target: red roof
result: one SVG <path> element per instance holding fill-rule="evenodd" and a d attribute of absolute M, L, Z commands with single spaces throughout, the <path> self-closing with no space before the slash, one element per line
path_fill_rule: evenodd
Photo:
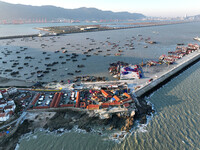
<path fill-rule="evenodd" d="M 80 105 L 80 92 L 77 92 L 76 103 L 76 105 L 74 106 L 79 107 Z"/>
<path fill-rule="evenodd" d="M 91 104 L 87 106 L 87 109 L 91 110 L 94 109 L 99 109 L 99 105 L 98 105 Z"/>
<path fill-rule="evenodd" d="M 103 103 L 101 104 L 102 108 L 108 108 L 109 107 L 109 103 Z"/>
<path fill-rule="evenodd" d="M 2 104 L 8 104 L 5 102 L 0 102 L 0 106 Z"/>
<path fill-rule="evenodd" d="M 131 105 L 129 103 L 125 103 L 124 105 L 125 107 L 129 107 Z"/>
<path fill-rule="evenodd" d="M 5 93 L 7 91 L 5 90 L 0 90 L 1 93 Z"/>
<path fill-rule="evenodd" d="M 101 91 L 103 95 L 103 96 L 107 98 L 108 97 L 113 97 L 105 91 L 103 90 L 101 90 Z"/>
<path fill-rule="evenodd" d="M 11 105 L 7 106 L 5 106 L 4 109 L 10 109 L 14 107 Z"/>
<path fill-rule="evenodd" d="M 0 113 L 0 117 L 5 117 L 6 115 L 6 113 Z"/>
<path fill-rule="evenodd" d="M 113 98 L 117 101 L 120 101 L 120 97 L 119 99 L 115 94 Z"/>
<path fill-rule="evenodd" d="M 8 114 L 13 115 L 15 113 L 13 111 L 9 111 Z"/>

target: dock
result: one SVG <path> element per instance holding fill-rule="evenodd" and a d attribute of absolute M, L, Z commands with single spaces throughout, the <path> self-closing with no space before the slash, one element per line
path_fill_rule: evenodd
<path fill-rule="evenodd" d="M 7 39 L 12 39 L 21 38 L 34 37 L 38 37 L 38 34 L 31 34 L 27 35 L 20 35 L 8 36 L 4 36 L 0 37 L 0 40 Z"/>
<path fill-rule="evenodd" d="M 178 60 L 172 65 L 167 66 L 163 67 L 161 65 L 159 71 L 156 72 L 155 70 L 152 72 L 147 70 L 149 69 L 144 67 L 143 66 L 144 74 L 145 74 L 144 78 L 140 78 L 142 79 L 128 81 L 128 82 L 132 89 L 133 87 L 133 93 L 135 97 L 143 97 L 148 94 L 157 89 L 165 83 L 169 81 L 169 80 L 177 75 L 193 64 L 197 62 L 200 58 L 200 50 L 198 50 Z M 156 66 L 151 66 L 154 67 L 157 69 L 159 68 Z M 153 70 L 152 68 L 149 70 Z M 146 69 L 146 73 L 145 71 Z"/>

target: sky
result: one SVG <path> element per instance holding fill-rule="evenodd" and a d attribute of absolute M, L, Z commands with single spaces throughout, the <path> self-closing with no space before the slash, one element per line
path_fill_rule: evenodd
<path fill-rule="evenodd" d="M 141 13 L 147 16 L 164 17 L 178 17 L 176 16 L 182 17 L 186 15 L 191 16 L 200 14 L 200 0 L 0 0 L 2 1 L 10 3 L 18 4 L 22 4 L 38 6 L 47 5 L 53 5 L 59 7 L 67 8 L 70 9 L 84 7 L 92 7 L 97 8 L 103 10 L 110 10 L 116 12 L 127 11 L 133 13 Z"/>

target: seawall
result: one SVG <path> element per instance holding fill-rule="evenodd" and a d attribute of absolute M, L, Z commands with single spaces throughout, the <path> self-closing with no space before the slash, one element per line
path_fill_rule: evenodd
<path fill-rule="evenodd" d="M 0 37 L 0 40 L 7 39 L 13 39 L 20 38 L 33 37 L 38 37 L 38 34 L 32 34 L 28 35 L 18 35 L 10 36 L 6 36 Z"/>
<path fill-rule="evenodd" d="M 150 94 L 151 93 L 159 88 L 163 85 L 168 82 L 174 77 L 181 73 L 182 72 L 187 68 L 194 64 L 200 60 L 200 50 L 197 51 L 192 53 L 187 56 L 184 56 L 187 58 L 183 58 L 177 61 L 177 63 L 172 69 L 165 71 L 161 72 L 161 75 L 156 78 L 153 78 L 153 81 L 152 81 L 140 88 L 135 91 L 134 94 L 137 97 L 143 97 Z"/>
<path fill-rule="evenodd" d="M 28 112 L 60 112 L 71 111 L 82 112 L 85 111 L 83 112 L 88 112 L 88 110 L 87 109 L 83 109 L 74 107 L 56 107 L 58 108 L 53 108 L 39 109 L 28 109 Z"/>

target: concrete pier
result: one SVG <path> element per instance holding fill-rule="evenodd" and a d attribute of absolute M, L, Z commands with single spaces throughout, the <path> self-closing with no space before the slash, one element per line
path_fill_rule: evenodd
<path fill-rule="evenodd" d="M 167 67 L 162 67 L 161 71 L 149 74 L 147 72 L 147 76 L 141 79 L 135 80 L 132 81 L 131 85 L 133 85 L 132 88 L 139 86 L 138 87 L 138 88 L 134 90 L 134 95 L 137 97 L 142 97 L 146 94 L 154 90 L 165 82 L 171 78 L 175 76 L 189 66 L 196 62 L 200 59 L 200 50 L 198 50 L 176 61 L 175 64 L 171 65 Z M 151 81 L 149 81 L 149 79 L 154 79 Z M 158 67 L 156 66 L 151 66 L 154 67 Z M 129 84 L 131 82 L 130 80 Z"/>
<path fill-rule="evenodd" d="M 34 37 L 38 37 L 38 34 L 32 34 L 28 35 L 18 35 L 10 36 L 6 36 L 0 37 L 0 40 L 7 39 L 12 39 L 21 38 Z"/>

